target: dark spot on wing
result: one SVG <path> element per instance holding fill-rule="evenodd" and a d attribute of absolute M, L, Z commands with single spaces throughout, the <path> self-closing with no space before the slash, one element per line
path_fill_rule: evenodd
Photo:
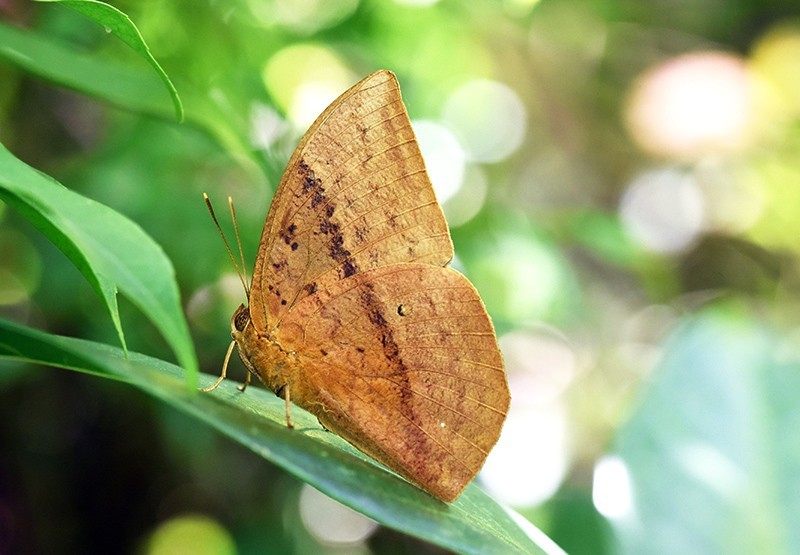
<path fill-rule="evenodd" d="M 398 346 L 394 340 L 391 331 L 382 334 L 381 339 L 384 353 L 388 359 L 394 361 L 394 360 L 398 361 L 399 365 L 405 369 L 405 366 L 400 359 Z"/>
<path fill-rule="evenodd" d="M 349 277 L 359 272 L 355 261 L 351 259 L 351 253 L 344 245 L 344 237 L 340 225 L 332 220 L 335 212 L 335 203 L 329 200 L 325 193 L 325 189 L 321 184 L 321 180 L 316 177 L 313 169 L 306 165 L 303 187 L 304 193 L 311 193 L 311 207 L 316 208 L 323 203 L 327 204 L 319 216 L 320 220 L 318 229 L 321 234 L 328 236 L 328 256 L 336 262 L 342 265 L 340 273 L 341 277 Z M 291 244 L 292 251 L 297 248 L 295 244 Z"/>
<path fill-rule="evenodd" d="M 325 200 L 324 192 L 324 188 L 320 186 L 314 190 L 311 203 L 312 208 L 315 208 Z"/>
<path fill-rule="evenodd" d="M 378 298 L 373 289 L 371 284 L 365 283 L 359 296 L 359 302 L 367 313 L 368 318 L 375 328 L 376 336 L 380 337 L 384 356 L 394 369 L 393 374 L 400 381 L 399 388 L 399 393 L 402 399 L 404 413 L 416 422 L 413 405 L 408 370 L 400 354 L 398 345 L 394 338 L 392 330 L 383 313 L 383 304 Z"/>
<path fill-rule="evenodd" d="M 316 178 L 314 171 L 309 169 L 306 173 L 303 183 L 303 193 L 306 194 L 310 191 L 314 190 L 320 186 L 321 180 Z"/>
<path fill-rule="evenodd" d="M 364 287 L 367 293 L 361 295 L 360 299 L 362 304 L 368 311 L 368 317 L 371 323 L 372 323 L 379 328 L 387 328 L 387 323 L 382 313 L 379 309 L 378 302 L 370 286 L 366 283 Z"/>
<path fill-rule="evenodd" d="M 349 277 L 357 273 L 357 268 L 351 258 L 348 258 L 343 264 L 342 268 L 344 277 Z"/>
<path fill-rule="evenodd" d="M 354 225 L 354 232 L 359 242 L 363 242 L 368 234 L 368 232 L 366 228 L 365 227 L 356 225 L 355 227 Z"/>
<path fill-rule="evenodd" d="M 293 242 L 291 245 L 291 250 L 293 251 L 297 250 L 298 246 L 299 246 L 297 242 Z"/>
<path fill-rule="evenodd" d="M 338 224 L 333 224 L 330 220 L 326 219 L 320 223 L 319 230 L 322 234 L 329 235 L 335 233 L 333 232 L 338 232 L 339 228 Z"/>
<path fill-rule="evenodd" d="M 279 233 L 279 235 L 288 246 L 291 243 L 294 237 L 297 226 L 293 223 L 286 228 L 287 229 L 282 229 Z"/>
<path fill-rule="evenodd" d="M 317 290 L 317 286 L 316 282 L 312 282 L 312 283 L 307 284 L 304 286 L 304 290 L 310 295 L 314 294 Z"/>
<path fill-rule="evenodd" d="M 316 177 L 314 170 L 309 167 L 302 159 L 299 165 L 300 173 L 304 175 L 302 186 L 302 191 L 304 195 L 311 193 L 311 204 L 312 208 L 316 208 L 321 203 L 325 200 L 325 189 L 322 185 L 322 180 Z"/>

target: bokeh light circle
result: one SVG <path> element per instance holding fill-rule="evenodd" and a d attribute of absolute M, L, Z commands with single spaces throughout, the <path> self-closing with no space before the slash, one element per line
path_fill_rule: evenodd
<path fill-rule="evenodd" d="M 453 228 L 466 224 L 480 212 L 486 201 L 489 187 L 488 178 L 482 167 L 475 165 L 468 165 L 465 169 L 464 176 L 460 187 L 454 196 L 450 197 L 446 202 L 442 202 L 445 215 L 449 226 Z"/>
<path fill-rule="evenodd" d="M 202 515 L 188 514 L 175 517 L 161 524 L 152 534 L 143 553 L 150 555 L 171 555 L 183 553 L 191 553 L 195 555 L 235 555 L 237 551 L 236 546 L 230 533 L 213 519 Z"/>
<path fill-rule="evenodd" d="M 289 121 L 296 127 L 303 130 L 307 129 L 321 112 L 345 90 L 359 80 L 335 52 L 324 46 L 315 44 L 296 44 L 279 50 L 267 62 L 263 72 L 264 83 L 279 108 L 285 112 Z"/>
<path fill-rule="evenodd" d="M 645 72 L 637 81 L 628 103 L 626 116 L 628 127 L 633 138 L 642 148 L 656 155 L 680 158 L 698 158 L 706 154 L 738 148 L 748 139 L 753 115 L 753 92 L 752 81 L 744 61 L 738 56 L 721 52 L 696 52 L 671 59 Z"/>
<path fill-rule="evenodd" d="M 465 155 L 458 141 L 450 130 L 438 123 L 425 120 L 411 122 L 430 178 L 440 204 L 444 203 L 456 194 L 461 186 L 464 174 Z"/>
<path fill-rule="evenodd" d="M 627 466 L 623 460 L 617 456 L 609 455 L 598 460 L 594 467 L 592 493 L 593 503 L 600 514 L 610 519 L 621 519 L 631 515 L 633 508 L 633 501 L 632 480 Z"/>
<path fill-rule="evenodd" d="M 505 84 L 490 80 L 473 80 L 459 87 L 448 99 L 443 109 L 443 121 L 456 135 L 470 161 L 488 163 L 498 162 L 507 158 L 521 146 L 527 130 L 527 111 L 518 94 Z"/>
<path fill-rule="evenodd" d="M 471 272 L 486 304 L 495 316 L 518 323 L 535 321 L 544 317 L 556 308 L 570 278 L 561 258 L 551 245 L 534 237 L 519 234 L 507 233 L 498 236 L 485 245 L 486 252 L 472 264 Z"/>
<path fill-rule="evenodd" d="M 352 15 L 359 5 L 359 0 L 338 0 L 334 2 L 327 0 L 249 0 L 248 4 L 251 12 L 256 21 L 266 27 L 278 25 L 296 33 L 304 35 L 309 35 L 334 26 L 340 23 Z"/>
<path fill-rule="evenodd" d="M 394 0 L 397 4 L 412 7 L 426 7 L 431 6 L 439 2 L 439 0 Z"/>
<path fill-rule="evenodd" d="M 302 521 L 307 530 L 321 543 L 328 545 L 343 546 L 356 544 L 365 540 L 377 527 L 377 523 L 334 500 L 309 485 L 304 485 L 300 494 L 299 508 Z"/>
<path fill-rule="evenodd" d="M 620 206 L 620 216 L 627 233 L 644 247 L 655 252 L 668 253 L 678 252 L 690 246 L 704 228 L 704 198 L 692 176 L 673 168 L 665 168 L 645 172 L 636 177 L 624 193 Z"/>
<path fill-rule="evenodd" d="M 758 83 L 758 114 L 764 125 L 776 125 L 781 126 L 792 123 L 800 112 L 800 40 L 800 28 L 795 24 L 782 23 L 772 29 L 756 42 L 749 60 L 749 66 L 755 75 Z"/>
<path fill-rule="evenodd" d="M 575 375 L 576 369 L 576 357 L 574 352 L 561 338 L 549 333 L 519 331 L 503 335 L 499 341 L 507 370 L 512 401 L 500 439 L 489 455 L 481 475 L 481 481 L 492 494 L 503 502 L 520 507 L 535 506 L 545 501 L 556 492 L 565 476 L 569 460 L 568 440 L 569 428 L 566 405 L 563 394 Z"/>

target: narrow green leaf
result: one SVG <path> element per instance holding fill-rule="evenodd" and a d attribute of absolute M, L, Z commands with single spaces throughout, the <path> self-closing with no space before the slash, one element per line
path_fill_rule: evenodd
<path fill-rule="evenodd" d="M 58 84 L 97 98 L 102 99 L 129 110 L 165 117 L 171 113 L 164 101 L 166 97 L 160 80 L 151 72 L 113 64 L 73 50 L 49 38 L 33 32 L 22 30 L 0 22 L 0 56 L 24 70 Z"/>
<path fill-rule="evenodd" d="M 0 319 L 0 358 L 27 361 L 70 369 L 124 381 L 201 420 L 333 498 L 387 526 L 461 553 L 487 555 L 563 553 L 552 541 L 516 513 L 499 505 L 473 484 L 455 503 L 445 504 L 417 489 L 356 450 L 340 438 L 322 429 L 313 416 L 297 407 L 293 407 L 294 430 L 286 428 L 283 401 L 264 389 L 253 387 L 241 394 L 231 382 L 224 382 L 212 394 L 190 395 L 183 389 L 184 373 L 179 367 L 133 352 L 126 358 L 121 350 L 105 345 L 77 339 L 51 335 Z M 212 378 L 207 375 L 203 385 L 211 384 Z"/>
<path fill-rule="evenodd" d="M 671 340 L 638 409 L 619 433 L 614 446 L 630 472 L 634 507 L 628 518 L 614 521 L 621 553 L 700 554 L 800 553 L 800 441 L 796 438 L 800 425 L 800 358 L 771 328 L 733 311 L 712 311 L 700 315 L 681 328 Z"/>
<path fill-rule="evenodd" d="M 124 347 L 124 338 L 117 309 L 116 294 L 117 288 L 145 313 L 164 336 L 177 355 L 179 361 L 188 371 L 188 387 L 193 389 L 197 382 L 197 363 L 187 325 L 182 311 L 173 267 L 162 249 L 135 223 L 110 208 L 69 190 L 53 179 L 23 163 L 0 144 L 0 198 L 23 215 L 55 244 L 76 266 L 104 300 Z"/>
<path fill-rule="evenodd" d="M 66 6 L 80 13 L 101 25 L 108 31 L 114 34 L 145 59 L 154 69 L 168 90 L 173 102 L 176 115 L 179 121 L 183 121 L 184 111 L 180 98 L 175 87 L 164 70 L 153 56 L 138 29 L 128 16 L 118 9 L 103 2 L 95 0 L 36 0 L 40 2 L 56 2 Z"/>
<path fill-rule="evenodd" d="M 164 101 L 166 95 L 160 79 L 151 71 L 145 71 L 110 62 L 78 51 L 48 37 L 31 31 L 22 30 L 0 22 L 0 57 L 20 68 L 41 78 L 131 111 L 155 116 L 166 119 L 174 116 Z M 228 151 L 238 156 L 239 160 L 251 170 L 257 170 L 253 162 L 246 129 L 236 125 L 233 118 L 213 102 L 205 91 L 189 88 L 186 99 L 188 120 L 211 135 Z"/>

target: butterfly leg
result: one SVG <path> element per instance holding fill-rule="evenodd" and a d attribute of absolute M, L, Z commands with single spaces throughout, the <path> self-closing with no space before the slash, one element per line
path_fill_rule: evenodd
<path fill-rule="evenodd" d="M 211 386 L 204 388 L 199 388 L 200 391 L 204 392 L 208 392 L 212 391 L 217 388 L 222 381 L 226 378 L 227 374 L 227 369 L 234 345 L 235 345 L 235 341 L 232 341 L 229 347 L 224 360 L 222 369 L 221 374 L 217 380 Z M 249 382 L 250 376 L 248 372 L 247 381 L 245 385 Z"/>
<path fill-rule="evenodd" d="M 294 427 L 291 421 L 290 412 L 290 388 L 288 383 L 284 388 L 285 398 L 286 423 L 288 428 L 291 429 Z"/>
<path fill-rule="evenodd" d="M 248 370 L 245 380 L 245 382 L 240 386 L 236 388 L 241 392 L 244 392 L 247 387 L 250 383 L 251 379 L 251 374 Z"/>

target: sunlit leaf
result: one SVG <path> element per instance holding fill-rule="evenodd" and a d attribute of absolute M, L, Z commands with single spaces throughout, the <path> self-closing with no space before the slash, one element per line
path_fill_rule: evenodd
<path fill-rule="evenodd" d="M 151 53 L 141 34 L 136 26 L 126 14 L 114 7 L 96 0 L 36 0 L 40 2 L 56 2 L 72 9 L 91 19 L 104 27 L 108 32 L 112 33 L 129 46 L 149 63 L 156 72 L 166 87 L 172 99 L 177 118 L 182 122 L 184 115 L 183 106 L 173 83 Z"/>
<path fill-rule="evenodd" d="M 296 407 L 293 412 L 294 430 L 286 428 L 283 401 L 264 389 L 253 387 L 241 394 L 231 382 L 223 382 L 212 394 L 190 395 L 184 390 L 184 370 L 165 362 L 132 352 L 127 358 L 121 350 L 105 345 L 77 339 L 51 335 L 0 319 L 0 358 L 27 361 L 79 371 L 127 382 L 211 426 L 335 499 L 387 526 L 424 539 L 448 549 L 467 554 L 516 554 L 563 553 L 552 541 L 517 514 L 494 501 L 473 484 L 452 504 L 443 503 L 404 481 L 353 448 L 343 440 L 321 428 L 313 416 Z M 204 386 L 212 381 L 212 377 L 205 377 Z"/>
<path fill-rule="evenodd" d="M 0 56 L 30 73 L 72 89 L 134 111 L 166 117 L 171 113 L 166 108 L 164 89 L 159 79 L 151 72 L 114 64 L 77 51 L 40 34 L 22 30 L 0 22 Z"/>
<path fill-rule="evenodd" d="M 164 87 L 157 75 L 150 71 L 141 70 L 105 60 L 79 51 L 49 37 L 32 31 L 22 30 L 0 22 L 0 57 L 31 74 L 60 85 L 131 111 L 166 118 L 173 117 L 165 101 Z M 205 91 L 189 88 L 186 95 L 187 119 L 190 123 L 202 128 L 249 169 L 253 169 L 252 151 L 248 142 L 247 131 L 226 111 L 227 107 L 220 108 Z"/>
<path fill-rule="evenodd" d="M 0 198 L 30 221 L 73 262 L 105 302 L 123 345 L 124 339 L 115 295 L 119 289 L 150 318 L 176 353 L 181 364 L 189 370 L 189 387 L 193 387 L 197 379 L 197 363 L 188 329 L 182 310 L 172 265 L 161 248 L 135 223 L 110 208 L 67 189 L 53 179 L 23 163 L 0 144 Z"/>

